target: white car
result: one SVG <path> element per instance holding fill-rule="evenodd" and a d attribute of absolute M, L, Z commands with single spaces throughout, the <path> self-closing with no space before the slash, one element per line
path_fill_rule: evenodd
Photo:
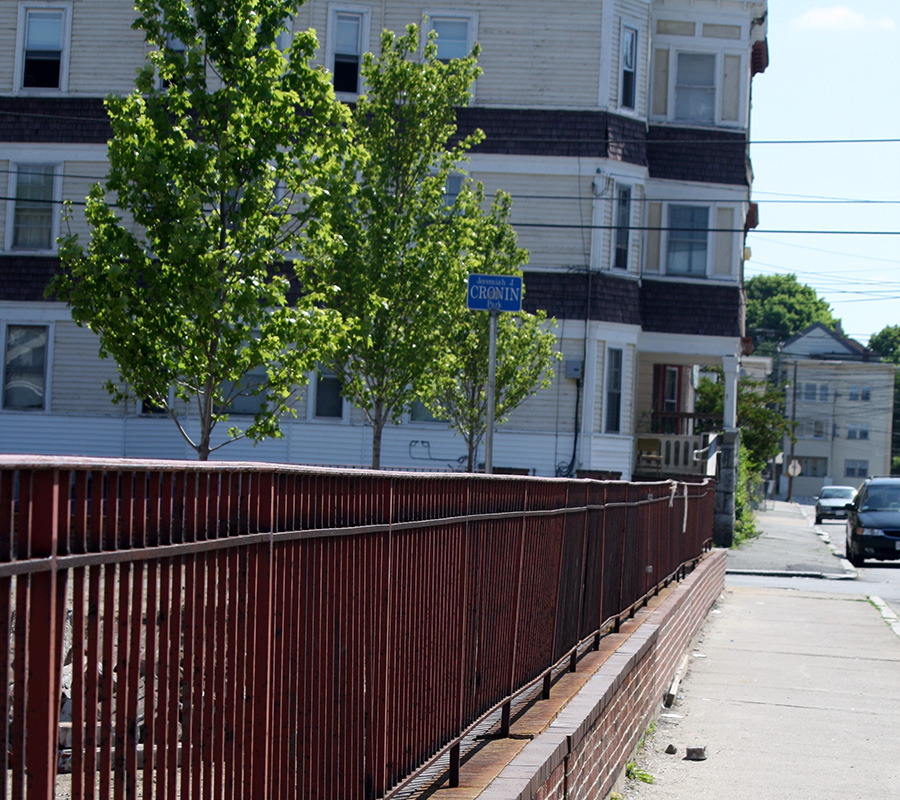
<path fill-rule="evenodd" d="M 815 523 L 820 524 L 824 518 L 846 519 L 848 515 L 848 507 L 854 500 L 856 493 L 856 488 L 849 486 L 832 486 L 823 487 L 816 500 L 815 509 Z"/>

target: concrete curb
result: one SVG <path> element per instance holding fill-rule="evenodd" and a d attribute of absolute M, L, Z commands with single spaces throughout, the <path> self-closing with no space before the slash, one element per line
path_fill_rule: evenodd
<path fill-rule="evenodd" d="M 807 578 L 833 580 L 855 580 L 858 576 L 855 568 L 847 571 L 845 567 L 845 572 L 842 574 L 808 571 L 771 570 L 757 569 L 726 569 L 726 575 L 737 575 L 794 578 Z"/>
<path fill-rule="evenodd" d="M 900 638 L 900 618 L 885 602 L 882 598 L 874 595 L 870 595 L 866 598 L 880 611 L 882 617 L 888 625 L 894 634 Z"/>

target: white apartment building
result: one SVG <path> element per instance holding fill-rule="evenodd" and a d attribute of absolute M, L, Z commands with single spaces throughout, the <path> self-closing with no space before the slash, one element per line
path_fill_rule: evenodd
<path fill-rule="evenodd" d="M 727 384 L 724 430 L 735 430 L 735 396 L 744 330 L 742 284 L 745 231 L 756 224 L 748 151 L 752 76 L 767 68 L 766 0 L 519 0 L 514 4 L 492 0 L 309 0 L 290 23 L 292 32 L 314 27 L 339 97 L 352 102 L 358 90 L 361 54 L 377 47 L 382 29 L 398 31 L 425 16 L 438 34 L 439 56 L 452 59 L 480 43 L 483 73 L 474 86 L 474 102 L 458 114 L 461 131 L 482 127 L 487 138 L 472 154 L 468 172 L 491 194 L 501 188 L 513 196 L 513 222 L 531 259 L 525 274 L 526 305 L 556 316 L 562 360 L 551 388 L 525 402 L 496 433 L 494 464 L 542 475 L 608 473 L 633 477 L 638 436 L 657 440 L 666 472 L 694 472 L 693 387 L 702 366 L 722 366 Z M 101 99 L 109 92 L 127 93 L 146 53 L 131 0 L 8 0 L 0 5 L 0 167 L 7 180 L 5 199 L 0 201 L 0 451 L 143 457 L 192 457 L 171 421 L 143 413 L 139 404 L 112 405 L 102 385 L 115 375 L 115 364 L 99 359 L 95 337 L 73 323 L 64 305 L 43 299 L 46 282 L 59 269 L 55 242 L 63 199 L 80 200 L 105 173 L 108 130 Z M 313 377 L 299 398 L 298 420 L 284 422 L 284 437 L 255 446 L 241 441 L 218 452 L 221 458 L 338 465 L 367 465 L 372 435 L 359 412 L 342 399 L 334 379 Z M 381 463 L 398 468 L 456 467 L 466 447 L 447 427 L 412 408 L 402 424 L 385 431 Z M 88 227 L 76 216 L 74 226 L 86 239 Z"/>
<path fill-rule="evenodd" d="M 785 463 L 789 462 L 791 452 L 802 470 L 793 480 L 793 496 L 798 497 L 814 497 L 823 486 L 835 484 L 858 486 L 866 476 L 890 474 L 891 459 L 892 415 L 896 366 L 880 361 L 856 341 L 849 339 L 818 322 L 783 343 L 782 376 L 790 385 L 786 393 L 787 417 L 795 421 L 795 442 L 792 450 L 790 440 L 784 442 Z M 780 489 L 782 493 L 787 491 L 788 478 L 783 474 Z"/>

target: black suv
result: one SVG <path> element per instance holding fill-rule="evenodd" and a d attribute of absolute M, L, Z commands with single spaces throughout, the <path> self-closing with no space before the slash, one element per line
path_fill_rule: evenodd
<path fill-rule="evenodd" d="M 858 490 L 856 497 L 849 509 L 846 538 L 846 557 L 855 566 L 861 566 L 865 559 L 892 560 L 900 559 L 900 477 L 867 478 Z"/>

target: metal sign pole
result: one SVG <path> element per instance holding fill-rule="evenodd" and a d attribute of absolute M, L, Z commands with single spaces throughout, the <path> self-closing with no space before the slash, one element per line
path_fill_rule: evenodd
<path fill-rule="evenodd" d="M 485 474 L 492 474 L 494 418 L 495 414 L 495 384 L 497 332 L 499 311 L 495 310 L 489 310 L 489 355 L 487 393 L 486 437 L 485 452 Z"/>

